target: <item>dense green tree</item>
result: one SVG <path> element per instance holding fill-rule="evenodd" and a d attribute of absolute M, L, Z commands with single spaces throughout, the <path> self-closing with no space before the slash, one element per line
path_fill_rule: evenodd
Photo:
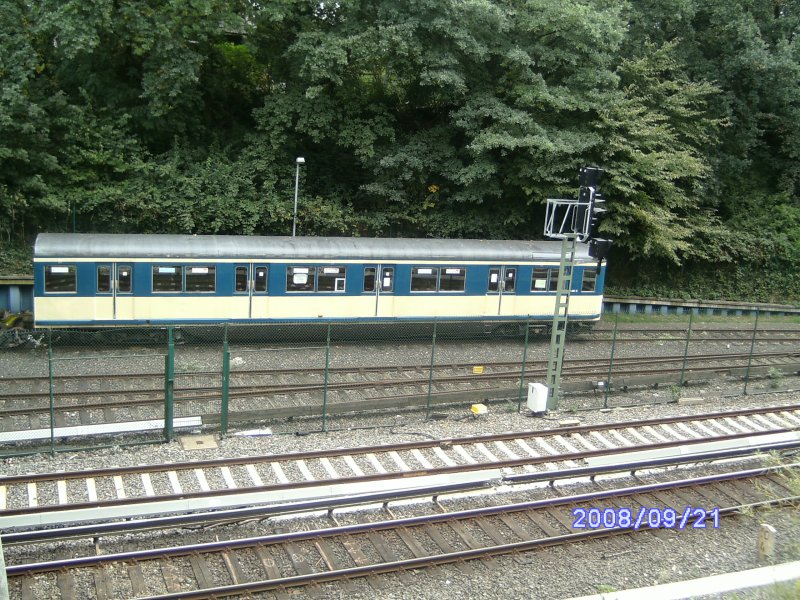
<path fill-rule="evenodd" d="M 632 56 L 642 46 L 669 47 L 680 62 L 680 78 L 696 83 L 711 82 L 718 91 L 706 97 L 706 116 L 720 124 L 711 140 L 698 146 L 710 170 L 702 185 L 702 212 L 688 214 L 695 221 L 712 214 L 721 224 L 693 241 L 695 251 L 689 255 L 691 269 L 681 273 L 682 285 L 686 286 L 686 273 L 697 272 L 701 278 L 709 275 L 701 260 L 732 260 L 731 267 L 712 273 L 718 277 L 743 282 L 740 289 L 723 293 L 743 294 L 757 281 L 789 281 L 790 294 L 797 296 L 796 276 L 800 232 L 796 227 L 800 214 L 797 157 L 800 66 L 797 35 L 800 24 L 800 4 L 794 0 L 756 1 L 645 0 L 631 4 L 631 26 L 624 52 Z M 759 291 L 760 298 L 780 298 L 780 286 L 773 285 L 773 292 Z M 725 287 L 723 281 L 716 281 L 711 286 Z"/>
<path fill-rule="evenodd" d="M 306 157 L 300 184 L 299 232 L 313 234 L 539 238 L 546 198 L 576 196 L 578 167 L 592 163 L 607 170 L 603 185 L 610 211 L 600 230 L 617 240 L 615 259 L 630 275 L 657 264 L 659 275 L 705 274 L 711 262 L 730 261 L 729 280 L 747 282 L 747 274 L 760 271 L 785 275 L 796 270 L 799 253 L 798 171 L 800 58 L 797 45 L 800 0 L 495 0 L 277 0 L 266 3 L 231 0 L 8 0 L 0 10 L 0 237 L 24 242 L 37 231 L 70 229 L 74 213 L 78 230 L 285 234 L 291 230 L 295 156 Z"/>
<path fill-rule="evenodd" d="M 47 90 L 47 84 L 40 76 L 45 67 L 41 62 L 35 46 L 34 33 L 31 29 L 32 10 L 24 0 L 12 0 L 0 10 L 0 212 L 0 235 L 9 240 L 13 234 L 24 236 L 31 231 L 32 224 L 41 220 L 44 226 L 52 225 L 52 214 L 61 208 L 46 195 L 52 178 L 58 176 L 59 167 L 50 138 L 51 121 L 63 112 L 65 101 L 57 90 Z"/>

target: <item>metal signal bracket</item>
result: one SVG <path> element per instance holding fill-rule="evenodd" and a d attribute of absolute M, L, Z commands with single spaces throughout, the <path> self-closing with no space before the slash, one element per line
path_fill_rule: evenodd
<path fill-rule="evenodd" d="M 554 239 L 565 239 L 569 237 L 574 237 L 580 242 L 586 242 L 589 236 L 590 222 L 590 202 L 583 202 L 579 199 L 548 199 L 547 203 L 544 236 Z"/>

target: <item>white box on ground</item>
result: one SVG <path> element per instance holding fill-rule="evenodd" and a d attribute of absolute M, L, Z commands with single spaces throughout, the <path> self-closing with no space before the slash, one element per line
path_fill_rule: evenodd
<path fill-rule="evenodd" d="M 528 396 L 527 405 L 530 410 L 535 413 L 543 413 L 547 411 L 548 388 L 543 384 L 536 382 L 528 384 Z"/>

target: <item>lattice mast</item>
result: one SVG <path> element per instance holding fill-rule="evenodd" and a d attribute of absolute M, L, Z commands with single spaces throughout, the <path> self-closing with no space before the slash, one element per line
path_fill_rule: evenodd
<path fill-rule="evenodd" d="M 578 199 L 548 199 L 544 234 L 548 237 L 562 240 L 561 252 L 551 334 L 546 382 L 548 389 L 547 410 L 557 409 L 560 393 L 560 385 L 568 320 L 568 314 L 577 243 L 588 241 L 593 236 L 599 215 L 606 210 L 597 205 L 604 202 L 599 193 L 598 185 L 602 170 L 595 167 L 583 167 L 580 171 L 580 189 Z"/>

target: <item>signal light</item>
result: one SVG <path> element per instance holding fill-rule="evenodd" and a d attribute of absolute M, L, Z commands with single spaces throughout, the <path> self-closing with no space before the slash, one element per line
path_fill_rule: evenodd
<path fill-rule="evenodd" d="M 595 258 L 598 262 L 598 264 L 607 257 L 613 242 L 612 240 L 602 239 L 591 239 L 589 242 L 588 252 L 590 257 Z"/>
<path fill-rule="evenodd" d="M 579 194 L 579 198 L 574 210 L 573 217 L 572 229 L 578 236 L 579 241 L 583 242 L 588 239 L 587 233 L 589 228 L 589 218 L 592 193 L 591 188 L 580 188 Z"/>
<path fill-rule="evenodd" d="M 601 214 L 606 210 L 600 205 L 605 202 L 599 190 L 599 182 L 604 171 L 598 167 L 585 166 L 580 169 L 579 181 L 580 185 L 579 196 L 575 211 L 574 231 L 578 232 L 578 240 L 585 241 L 594 238 Z"/>
<path fill-rule="evenodd" d="M 592 190 L 589 203 L 588 216 L 589 219 L 587 231 L 587 237 L 591 239 L 595 238 L 599 224 L 600 219 L 603 213 L 604 213 L 608 210 L 602 206 L 606 201 L 599 192 L 595 192 Z"/>
<path fill-rule="evenodd" d="M 585 166 L 580 169 L 579 184 L 582 187 L 589 187 L 597 189 L 603 170 L 596 167 Z"/>

